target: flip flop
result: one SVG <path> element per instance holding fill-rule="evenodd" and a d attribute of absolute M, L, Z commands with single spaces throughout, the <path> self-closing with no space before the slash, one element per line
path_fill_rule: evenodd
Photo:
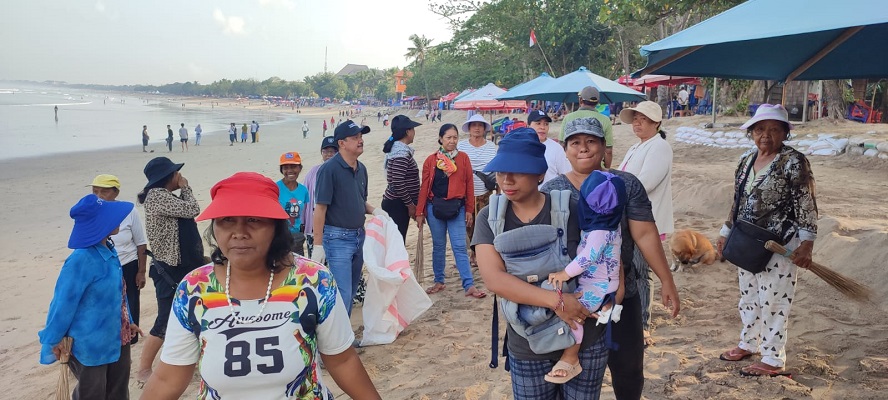
<path fill-rule="evenodd" d="M 748 352 L 738 347 L 736 347 L 723 353 L 719 357 L 720 360 L 733 362 L 740 361 L 744 360 L 752 356 L 755 353 Z"/>
<path fill-rule="evenodd" d="M 763 376 L 772 377 L 783 376 L 787 377 L 791 379 L 792 377 L 791 373 L 782 368 L 773 369 L 760 366 L 765 364 L 756 363 L 758 364 L 752 364 L 741 369 L 740 371 L 740 375 L 746 377 L 756 377 Z"/>
<path fill-rule="evenodd" d="M 549 373 L 544 376 L 545 381 L 556 384 L 563 384 L 569 381 L 581 373 L 583 369 L 579 363 L 572 365 L 563 361 L 558 361 Z M 558 370 L 562 370 L 568 373 L 564 376 L 552 376 L 551 374 Z"/>
<path fill-rule="evenodd" d="M 488 295 L 484 292 L 479 290 L 474 287 L 471 287 L 470 289 L 465 292 L 465 296 L 468 297 L 473 297 L 479 299 L 485 298 Z"/>
<path fill-rule="evenodd" d="M 439 283 L 435 283 L 434 285 L 426 289 L 426 293 L 428 294 L 432 294 L 437 293 L 445 289 L 447 287 L 443 284 Z"/>

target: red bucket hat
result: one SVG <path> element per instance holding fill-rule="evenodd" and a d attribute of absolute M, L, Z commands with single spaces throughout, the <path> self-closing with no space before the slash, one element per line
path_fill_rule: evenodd
<path fill-rule="evenodd" d="M 239 172 L 213 185 L 211 192 L 212 203 L 197 217 L 197 221 L 226 217 L 243 216 L 257 217 L 275 219 L 288 219 L 289 217 L 278 201 L 279 197 L 279 190 L 276 184 L 270 179 L 260 174 L 253 172 Z"/>

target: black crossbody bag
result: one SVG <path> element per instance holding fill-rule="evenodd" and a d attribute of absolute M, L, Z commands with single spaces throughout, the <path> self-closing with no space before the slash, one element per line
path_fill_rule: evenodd
<path fill-rule="evenodd" d="M 722 254 L 728 261 L 749 272 L 755 274 L 764 271 L 774 253 L 768 250 L 764 246 L 767 241 L 774 241 L 782 245 L 782 238 L 776 234 L 749 221 L 737 218 L 741 194 L 745 189 L 746 183 L 757 156 L 756 153 L 750 162 L 743 179 L 735 195 L 732 219 L 732 228 L 725 242 Z"/>

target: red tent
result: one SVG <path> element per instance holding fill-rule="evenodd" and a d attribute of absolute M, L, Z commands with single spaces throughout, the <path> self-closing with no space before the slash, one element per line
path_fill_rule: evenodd
<path fill-rule="evenodd" d="M 634 84 L 640 86 L 647 87 L 668 86 L 672 86 L 684 84 L 701 85 L 702 83 L 698 77 L 659 75 L 654 75 L 645 75 L 635 80 Z"/>
<path fill-rule="evenodd" d="M 491 83 L 464 97 L 453 103 L 453 108 L 461 110 L 479 109 L 482 110 L 507 110 L 519 108 L 526 108 L 526 102 L 522 100 L 496 100 L 496 97 L 501 95 L 507 91 Z"/>

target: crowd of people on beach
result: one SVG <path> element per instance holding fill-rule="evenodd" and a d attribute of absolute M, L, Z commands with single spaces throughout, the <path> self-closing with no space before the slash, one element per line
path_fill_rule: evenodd
<path fill-rule="evenodd" d="M 597 111 L 599 92 L 591 86 L 578 92 L 579 109 L 563 116 L 558 141 L 549 137 L 550 114 L 538 108 L 527 113 L 526 126 L 512 130 L 496 145 L 488 137 L 492 127 L 481 114 L 471 113 L 460 127 L 447 122 L 438 128 L 438 149 L 418 162 L 412 146 L 420 123 L 404 115 L 376 114 L 390 134 L 383 146 L 386 185 L 380 205 L 368 202 L 370 184 L 366 166 L 360 160 L 369 126 L 352 121 L 352 112 L 339 112 L 344 122 L 324 121 L 319 164 L 311 167 L 300 182 L 304 158 L 296 151 L 284 151 L 277 160 L 279 181 L 254 172 L 238 172 L 212 186 L 210 204 L 202 210 L 179 164 L 164 156 L 151 159 L 143 169 L 147 181 L 137 197 L 145 212 L 144 224 L 131 203 L 116 200 L 123 185 L 115 175 L 103 174 L 92 179 L 91 190 L 69 212 L 75 223 L 67 246 L 73 250 L 60 271 L 45 327 L 40 333 L 41 363 L 51 364 L 65 355 L 77 379 L 74 398 L 128 399 L 131 345 L 144 341 L 135 376 L 145 399 L 177 399 L 187 388 L 196 370 L 200 378 L 199 398 L 334 398 L 320 374 L 323 367 L 346 394 L 355 399 L 381 399 L 355 349 L 359 345 L 349 321 L 362 278 L 366 215 L 392 220 L 405 242 L 411 222 L 431 230 L 433 283 L 425 289 L 430 296 L 445 290 L 447 237 L 465 297 L 475 300 L 489 296 L 475 281 L 475 271 L 498 298 L 507 323 L 506 361 L 515 399 L 598 399 L 605 369 L 609 369 L 617 399 L 640 399 L 644 386 L 644 348 L 653 344 L 650 321 L 653 298 L 651 271 L 661 281 L 661 301 L 673 318 L 681 311 L 679 296 L 662 245 L 675 230 L 672 213 L 672 150 L 661 127 L 664 111 L 650 100 L 621 110 L 617 117 L 639 137 L 613 169 L 613 121 Z M 719 358 L 733 363 L 761 353 L 761 360 L 741 369 L 742 376 L 785 375 L 787 327 L 798 267 L 809 267 L 817 217 L 813 176 L 804 155 L 783 144 L 792 127 L 782 106 L 762 106 L 744 127 L 757 146 L 741 157 L 735 176 L 735 200 L 716 247 L 739 267 L 741 331 L 739 344 Z M 770 254 L 757 264 L 735 260 L 738 249 L 751 253 L 737 229 L 744 224 L 758 225 L 795 250 L 791 258 Z M 140 326 L 140 292 L 148 275 L 154 283 L 158 313 L 147 333 Z M 259 123 L 241 126 L 241 142 L 259 142 Z M 207 251 L 196 221 L 211 221 L 205 234 Z M 188 132 L 180 123 L 182 151 L 187 151 Z M 230 146 L 236 142 L 237 126 L 230 123 Z M 143 152 L 148 142 L 147 126 L 143 126 Z M 168 149 L 172 151 L 172 130 L 168 124 Z M 73 347 L 63 346 L 64 337 L 73 338 Z M 200 144 L 200 124 L 193 129 Z"/>

